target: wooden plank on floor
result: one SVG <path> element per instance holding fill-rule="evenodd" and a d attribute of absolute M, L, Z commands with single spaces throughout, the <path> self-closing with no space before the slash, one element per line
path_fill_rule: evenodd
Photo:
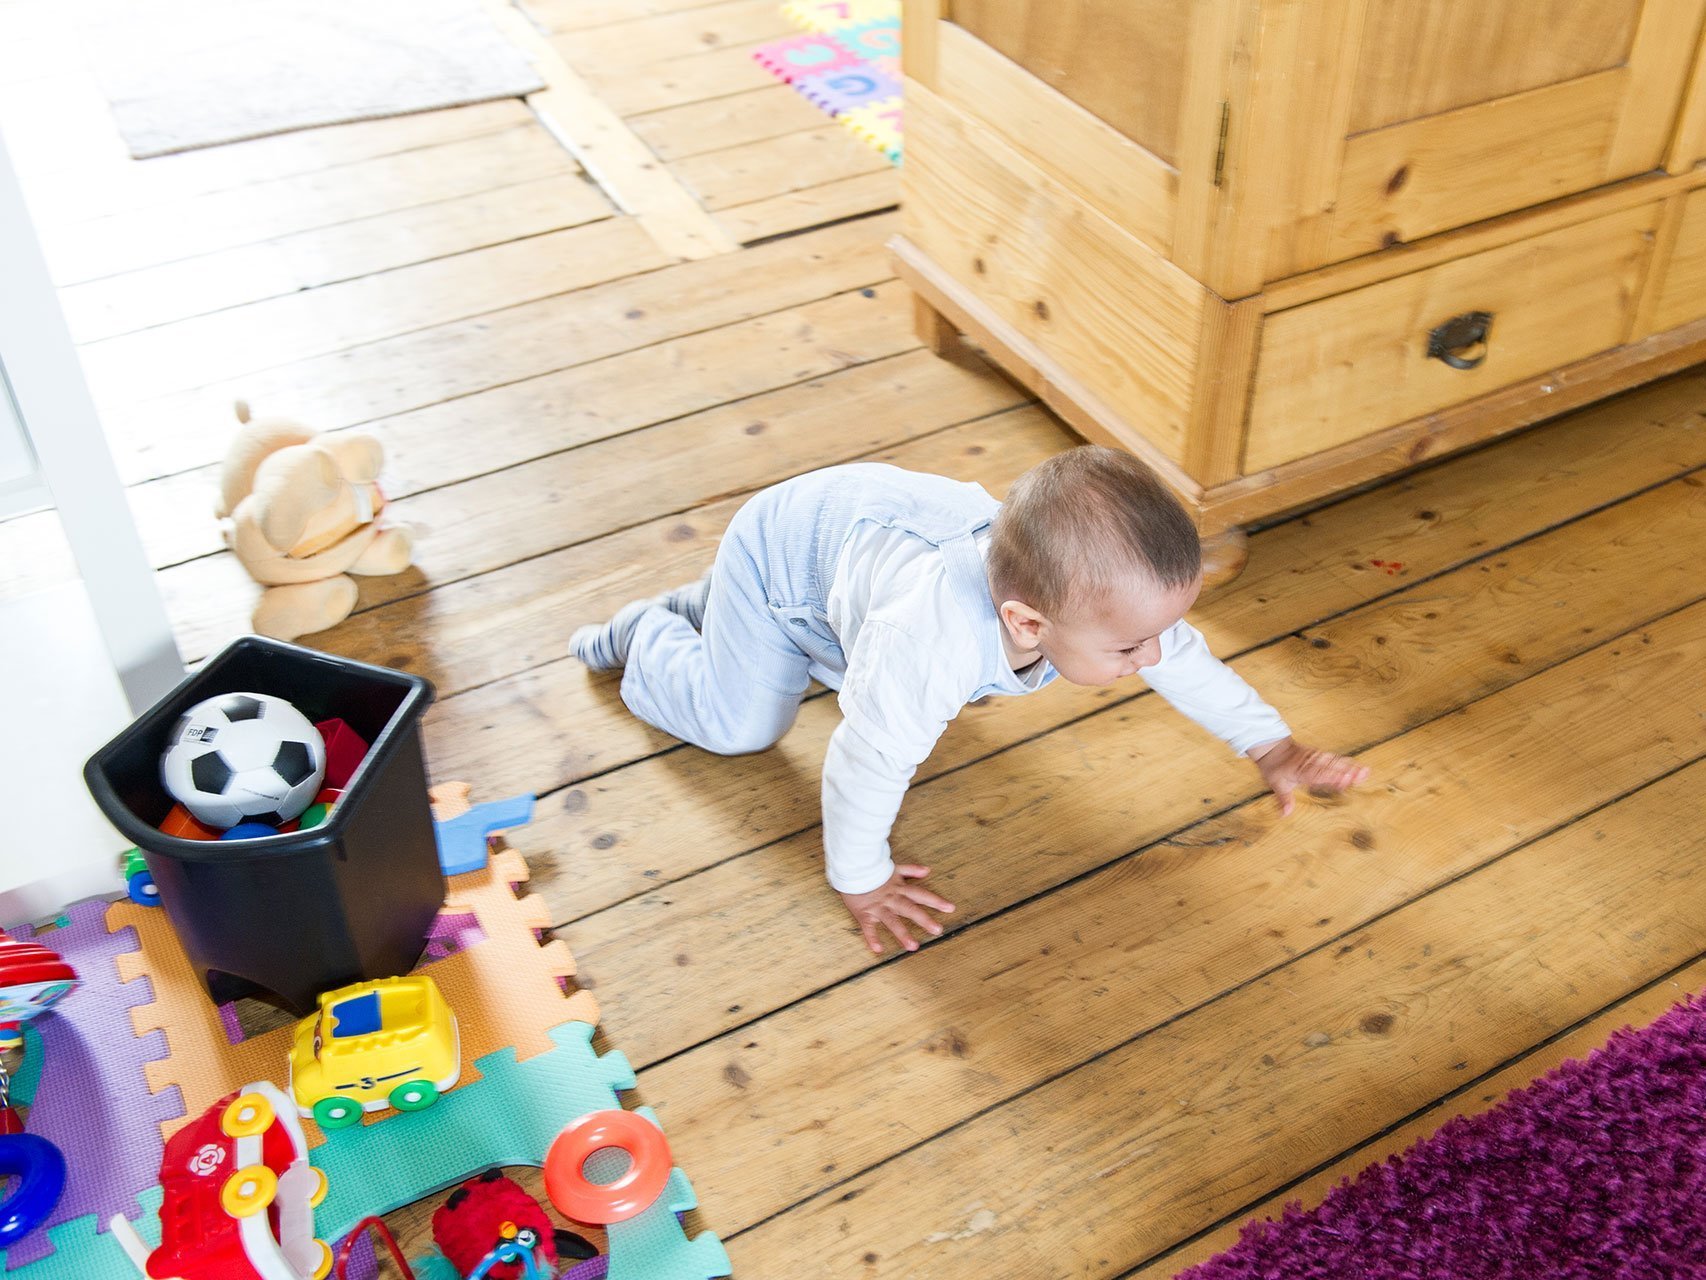
<path fill-rule="evenodd" d="M 893 278 L 882 243 L 893 230 L 892 218 L 835 227 L 732 255 L 723 255 L 433 328 L 138 405 L 103 412 L 103 423 L 126 483 L 208 462 L 206 442 L 197 436 L 215 428 L 222 443 L 234 399 L 244 398 L 259 411 L 291 416 L 324 430 L 362 423 L 864 287 L 874 286 Z"/>
<path fill-rule="evenodd" d="M 561 639 L 577 625 L 610 616 L 623 602 L 694 578 L 709 562 L 726 513 L 703 510 L 610 540 L 615 547 L 561 553 L 437 593 L 429 630 L 405 607 L 384 608 L 364 641 L 327 637 L 344 653 L 402 663 L 433 678 L 447 694 L 430 714 L 427 731 L 437 776 L 476 779 L 496 793 L 548 792 L 596 771 L 606 775 L 541 813 L 527 844 L 567 869 L 562 898 L 544 892 L 563 921 L 814 825 L 818 812 L 817 768 L 836 712 L 808 704 L 793 732 L 772 752 L 730 761 L 689 751 L 612 773 L 670 740 L 637 726 L 608 685 L 562 655 Z M 1696 428 L 1700 375 L 1688 375 L 1621 403 L 1596 408 L 1296 521 L 1264 531 L 1252 539 L 1250 565 L 1237 583 L 1205 600 L 1192 617 L 1218 653 L 1234 655 L 1395 590 L 1706 463 L 1706 432 Z M 966 708 L 925 768 L 925 776 L 969 762 L 1115 699 L 1118 688 L 1093 693 L 1058 684 L 1045 695 Z M 908 452 L 899 464 L 977 481 L 998 493 L 1025 466 L 1073 442 L 1069 432 L 981 433 L 965 447 L 983 452 Z M 766 803 L 737 812 L 702 803 L 706 794 L 761 793 Z M 1397 580 L 1370 566 L 1369 556 L 1408 566 Z M 603 555 L 634 570 L 607 576 L 591 566 Z M 481 639 L 478 633 L 492 612 L 506 618 L 506 628 Z M 529 714 L 505 721 L 500 708 L 526 705 Z M 489 686 L 459 698 L 454 691 L 476 684 Z M 560 740 L 573 739 L 573 756 L 560 754 Z"/>
<path fill-rule="evenodd" d="M 763 88 L 628 118 L 628 126 L 663 160 L 670 163 L 702 153 L 758 142 L 822 126 L 826 114 L 788 85 L 778 82 Z"/>
<path fill-rule="evenodd" d="M 562 174 L 160 265 L 61 289 L 59 297 L 75 342 L 86 343 L 242 305 L 580 225 L 608 217 L 615 211 L 595 186 L 580 174 Z"/>
<path fill-rule="evenodd" d="M 938 870 L 932 884 L 961 908 L 947 925 L 953 931 L 1086 873 L 1209 813 L 1260 794 L 1257 772 L 1152 696 L 1115 705 L 913 789 L 895 827 L 895 849 L 915 850 Z M 668 972 L 667 984 L 649 987 L 637 1008 L 618 989 L 604 1002 L 607 1025 L 623 1025 L 623 1045 L 636 1062 L 648 1062 L 806 995 L 819 985 L 878 964 L 858 943 L 838 899 L 823 886 L 821 835 L 814 829 L 722 863 L 575 923 L 569 934 L 584 973 Z M 1296 636 L 1235 660 L 1232 665 L 1286 713 L 1301 737 L 1333 749 L 1350 750 L 1394 737 L 1466 700 L 1519 679 L 1529 667 L 1467 645 L 1452 647 L 1438 671 L 1393 668 L 1390 649 L 1435 643 L 1451 610 L 1475 606 L 1472 617 L 1496 617 L 1500 596 L 1523 590 L 1519 573 L 1490 569 L 1492 592 L 1478 592 L 1481 565 L 1473 565 L 1346 619 L 1344 649 L 1318 649 Z M 670 940 L 697 936 L 753 898 L 764 901 L 764 912 L 741 936 L 776 961 L 749 974 L 711 958 L 685 966 L 675 962 Z M 1581 635 L 1573 612 L 1523 620 L 1537 635 L 1535 649 L 1565 659 L 1599 637 Z M 1684 580 L 1661 594 L 1656 609 L 1698 588 Z M 1697 503 L 1678 523 L 1698 528 Z"/>
<path fill-rule="evenodd" d="M 51 172 L 31 175 L 25 186 L 32 212 L 41 222 L 75 222 L 163 203 L 183 201 L 220 191 L 494 133 L 534 122 L 532 114 L 520 100 L 503 100 L 432 112 L 328 126 L 138 161 L 125 156 L 102 160 L 84 156 L 83 162 Z"/>
<path fill-rule="evenodd" d="M 807 470 L 864 455 L 1025 400 L 1024 393 L 992 373 L 963 370 L 918 350 L 545 458 L 392 503 L 394 515 L 431 531 L 417 543 L 414 564 L 407 574 L 360 581 L 365 606 L 418 594 L 423 588 L 468 578 L 734 492 L 750 490 Z M 158 578 L 184 652 L 201 653 L 243 629 L 254 590 L 241 582 L 208 590 L 229 577 L 236 563 L 226 554 L 166 569 Z"/>
<path fill-rule="evenodd" d="M 353 348 L 648 272 L 671 261 L 631 218 L 611 218 L 586 225 L 513 241 L 265 300 L 92 343 L 79 352 L 96 404 L 134 403 Z"/>
<path fill-rule="evenodd" d="M 729 252 L 739 246 L 625 125 L 619 116 L 510 0 L 484 0 L 486 11 L 509 40 L 526 53 L 546 85 L 545 91 L 528 96 L 528 103 L 548 129 L 569 149 L 621 210 L 634 216 L 662 250 L 678 260 L 690 260 Z"/>
<path fill-rule="evenodd" d="M 390 499 L 454 483 L 687 414 L 698 412 L 916 348 L 909 320 L 910 292 L 896 281 L 873 289 L 856 291 L 476 393 L 363 425 L 387 449 Z M 213 522 L 187 520 L 184 513 L 206 507 L 217 488 L 217 465 L 209 465 L 130 488 L 127 495 L 152 563 L 160 567 L 218 552 L 223 544 Z M 11 525 L 0 525 L 0 566 L 9 559 Z M 217 453 L 223 437 L 207 439 L 208 453 Z"/>
<path fill-rule="evenodd" d="M 543 29 L 549 31 L 570 31 L 630 21 L 636 18 L 675 13 L 717 4 L 720 0 L 526 0 L 520 7 Z"/>
<path fill-rule="evenodd" d="M 674 171 L 696 192 L 711 211 L 726 209 L 865 174 L 893 172 L 893 165 L 884 155 L 861 142 L 838 124 L 829 120 L 817 128 L 690 157 L 673 166 Z"/>
<path fill-rule="evenodd" d="M 558 920 L 583 916 L 703 870 L 755 848 L 815 828 L 819 815 L 818 775 L 829 735 L 840 720 L 827 698 L 806 706 L 794 730 L 774 751 L 732 762 L 689 750 L 643 760 L 584 783 L 526 833 L 525 844 L 566 869 L 564 898 L 551 900 Z M 914 787 L 1106 706 L 1124 696 L 1121 691 L 1060 688 L 1044 696 L 968 708 L 918 773 Z M 579 605 L 586 592 L 579 582 L 549 585 L 538 566 L 537 592 L 502 608 L 544 621 L 560 617 L 542 606 L 551 598 L 568 597 L 569 619 L 540 634 L 532 622 L 516 637 L 537 662 L 552 658 L 563 628 L 597 615 Z M 1598 619 L 1533 642 L 1522 630 L 1523 618 L 1512 618 L 1509 652 L 1525 660 L 1497 673 L 1508 678 L 1593 639 L 1581 626 L 1604 628 Z M 1593 530 L 1621 527 L 1629 520 L 1665 505 L 1667 530 L 1695 531 L 1693 507 L 1675 503 L 1675 497 L 1632 500 L 1615 509 L 1622 514 L 1586 523 Z M 372 640 L 354 653 L 386 652 L 422 667 L 419 651 L 393 643 L 400 623 L 372 620 Z M 1284 613 L 1269 627 L 1251 628 L 1221 650 L 1227 657 L 1283 633 Z M 1315 652 L 1310 668 L 1324 668 L 1345 654 L 1344 628 L 1327 624 L 1317 638 L 1329 639 L 1342 653 Z M 705 804 L 702 797 L 715 793 L 763 795 L 762 806 Z M 1412 591 L 1385 605 L 1364 605 L 1357 616 L 1381 624 L 1391 609 L 1403 609 Z M 1514 548 L 1510 564 L 1527 564 L 1556 542 L 1544 537 L 1538 547 Z M 426 668 L 444 689 L 455 690 L 454 669 L 430 662 Z M 1227 631 L 1230 619 L 1209 608 L 1201 620 L 1213 630 Z M 439 714 L 460 722 L 452 691 Z M 1308 610 L 1307 592 L 1298 589 L 1293 607 L 1300 615 Z M 1461 656 L 1460 640 L 1445 643 L 1440 657 Z M 1299 677 L 1282 667 L 1276 677 L 1289 690 Z M 494 651 L 482 671 L 501 671 L 502 656 Z M 1388 664 L 1410 661 L 1404 654 L 1379 656 Z M 1441 623 L 1423 620 L 1430 639 Z M 1508 586 L 1509 570 L 1499 570 L 1495 580 Z M 1441 581 L 1481 571 L 1478 565 Z M 1365 514 L 1371 525 L 1380 515 L 1376 509 Z M 504 781 L 535 788 L 516 777 Z M 1499 532 L 1483 523 L 1479 533 Z M 697 512 L 693 525 L 705 533 Z M 495 605 L 489 592 L 481 603 Z"/>
<path fill-rule="evenodd" d="M 546 131 L 534 124 L 497 133 L 383 156 L 332 169 L 312 171 L 67 225 L 49 224 L 41 229 L 43 249 L 57 284 L 67 285 L 348 221 L 574 171 L 575 161 Z"/>
<path fill-rule="evenodd" d="M 1317 1174 L 1256 1205 L 1238 1211 L 1232 1221 L 1130 1272 L 1130 1280 L 1159 1280 L 1204 1261 L 1234 1244 L 1245 1221 L 1278 1220 L 1286 1204 L 1316 1207 L 1341 1180 L 1352 1179 L 1366 1167 L 1403 1152 L 1435 1132 L 1448 1118 L 1481 1115 L 1503 1102 L 1509 1093 L 1537 1080 L 1565 1062 L 1585 1058 L 1621 1029 L 1647 1026 L 1691 994 L 1706 990 L 1706 960 L 1697 960 L 1608 1007 L 1564 1035 L 1523 1054 L 1492 1075 L 1447 1096 L 1395 1130 L 1358 1147 Z"/>
<path fill-rule="evenodd" d="M 746 244 L 896 207 L 900 198 L 899 171 L 891 167 L 886 171 L 880 170 L 720 210 L 717 217 L 732 235 Z"/>
<path fill-rule="evenodd" d="M 622 116 L 629 117 L 774 85 L 775 78 L 752 58 L 755 43 L 687 57 L 660 60 L 632 69 L 601 71 L 595 68 L 584 69 L 582 73 L 601 99 Z"/>
<path fill-rule="evenodd" d="M 1005 770 L 999 757 L 966 771 L 989 775 L 953 805 L 961 834 L 946 820 L 931 823 L 945 841 L 932 855 L 937 866 L 973 857 L 994 838 L 1018 852 L 1048 847 L 1050 825 L 1113 854 L 1109 867 L 1022 908 L 1012 916 L 970 932 L 981 940 L 940 964 L 959 972 L 989 975 L 960 1001 L 939 1001 L 934 969 L 914 985 L 922 997 L 920 1010 L 954 1025 L 970 1046 L 991 1044 L 1008 1010 L 1052 1005 L 1044 1016 L 1052 1028 L 1083 1024 L 1073 1037 L 1045 1036 L 1021 1066 L 924 1056 L 897 1061 L 885 1035 L 864 1036 L 854 1005 L 893 1012 L 888 995 L 864 991 L 864 978 L 819 997 L 809 1014 L 784 1014 L 739 1028 L 738 1040 L 762 1039 L 773 1047 L 749 1089 L 723 1091 L 726 1103 L 762 1091 L 768 1114 L 824 1106 L 838 1115 L 817 1138 L 766 1156 L 766 1178 L 725 1204 L 730 1229 L 749 1224 L 826 1185 L 819 1166 L 835 1150 L 841 1177 L 892 1155 L 898 1148 L 852 1135 L 881 1132 L 872 1111 L 888 1105 L 888 1091 L 835 1099 L 836 1086 L 821 1073 L 790 1076 L 805 1045 L 821 1038 L 821 1023 L 846 1026 L 833 1051 L 840 1091 L 857 1094 L 850 1082 L 882 1074 L 913 1099 L 905 1118 L 917 1137 L 942 1130 L 1131 1036 L 1133 1019 L 1107 1015 L 1110 1009 L 1151 1010 L 1162 1019 L 1295 954 L 1309 940 L 1338 933 L 1437 882 L 1411 880 L 1408 864 L 1384 878 L 1388 861 L 1403 861 L 1412 846 L 1405 823 L 1431 801 L 1419 794 L 1406 812 L 1358 799 L 1356 820 L 1329 807 L 1294 825 L 1270 823 L 1272 802 L 1263 797 L 1225 818 L 1183 831 L 1133 864 L 1120 860 L 1120 824 L 1128 824 L 1143 792 L 1168 794 L 1167 808 L 1188 816 L 1198 788 L 1217 787 L 1222 769 L 1178 734 L 1188 750 L 1175 761 L 1161 750 L 1143 752 L 1143 781 L 1120 784 L 1116 775 L 1126 766 L 1121 739 L 1154 732 L 1152 724 L 1132 722 L 1094 734 L 1066 732 L 1054 749 L 1014 748 L 1019 756 Z M 1432 747 L 1433 716 L 1507 687 L 1518 678 L 1497 655 L 1461 642 L 1438 661 L 1395 678 L 1373 666 L 1333 668 L 1300 640 L 1269 650 L 1272 660 L 1242 667 L 1264 692 L 1293 695 L 1313 689 L 1319 702 L 1309 710 L 1323 734 L 1365 733 L 1389 737 L 1367 757 L 1378 764 L 1374 788 L 1407 792 L 1408 783 L 1458 748 Z M 1359 618 L 1364 641 L 1377 637 L 1421 649 L 1445 628 L 1421 620 L 1425 606 L 1451 610 L 1463 619 L 1465 632 L 1478 636 L 1513 589 L 1522 594 L 1522 568 L 1514 559 L 1507 570 L 1476 584 L 1474 568 L 1408 592 Z M 720 1038 L 662 1065 L 654 1075 L 666 1085 L 653 1097 L 706 1097 L 693 1083 L 730 1054 L 731 1042 Z M 686 1124 L 722 1127 L 723 1154 L 694 1165 L 698 1179 L 738 1181 L 732 1161 L 753 1151 L 725 1108 L 695 1106 Z M 1122 948 L 1105 931 L 1131 927 L 1113 912 L 1097 920 L 1096 902 L 1130 891 L 1153 896 L 1155 936 Z M 1591 646 L 1547 602 L 1534 605 L 1516 625 L 1535 632 L 1551 626 L 1545 658 L 1569 661 Z M 722 964 L 718 932 L 670 932 L 676 968 Z M 1215 891 L 1209 902 L 1164 870 L 1176 856 L 1199 885 L 1203 850 L 1214 850 Z M 1314 874 L 1313 859 L 1339 866 L 1344 883 L 1319 894 L 1297 888 Z M 978 811 L 967 802 L 979 795 L 997 797 L 1001 786 L 1022 789 L 1024 805 Z M 1062 782 L 1070 753 L 1111 758 L 1108 766 L 1090 768 L 1082 782 Z M 1041 796 L 1014 776 L 1025 766 L 1048 779 L 1054 796 Z M 1080 804 L 1098 793 L 1109 816 L 1099 822 L 1077 812 Z M 1630 721 L 1619 732 L 1624 743 L 1645 739 L 1646 727 Z M 1203 962 L 1210 931 L 1225 940 L 1213 964 Z M 1034 948 L 1046 939 L 1057 939 L 1039 973 Z M 1429 864 L 1426 875 L 1448 878 L 1464 869 L 1454 862 L 1448 869 Z M 950 1086 L 946 1077 L 963 1075 L 968 1063 L 978 1083 Z M 1159 958 L 1168 949 L 1178 952 L 1177 973 Z M 1490 747 L 1476 747 L 1465 757 L 1490 761 Z M 1048 997 L 1066 971 L 1079 979 Z M 1507 743 L 1505 723 L 1494 719 L 1496 743 Z M 583 970 L 597 979 L 596 957 L 583 957 Z M 1062 921 L 1078 922 L 1070 941 L 1060 935 Z M 622 1010 L 606 1008 L 607 1025 L 617 1027 Z M 624 1050 L 638 1055 L 639 1045 L 624 1031 Z M 1154 1005 L 1159 991 L 1166 991 L 1178 1004 Z M 694 1144 L 688 1134 L 673 1134 L 678 1149 Z M 799 1095 L 815 1090 L 831 1094 L 811 1102 Z M 730 988 L 727 999 L 744 1001 L 745 992 Z M 1646 777 L 1630 773 L 1624 784 L 1637 785 Z M 747 1054 L 740 1053 L 742 1071 L 752 1071 Z M 1287 937 L 1265 932 L 1268 920 Z M 1590 541 L 1585 531 L 1574 540 L 1579 548 Z M 1306 911 L 1286 895 L 1307 898 Z M 1170 797 L 1189 791 L 1185 806 Z M 771 900 L 763 914 L 786 905 Z M 906 1043 L 920 1043 L 895 1027 Z M 1496 821 L 1488 833 L 1503 838 Z M 1262 883 L 1274 890 L 1264 901 Z"/>
<path fill-rule="evenodd" d="M 571 67 L 605 76 L 617 71 L 676 58 L 694 56 L 793 34 L 796 30 L 783 16 L 776 0 L 725 0 L 677 12 L 656 14 L 556 35 L 552 42 Z"/>
<path fill-rule="evenodd" d="M 810 1276 L 1011 1273 L 1114 1277 L 1215 1218 L 1241 1195 L 1282 1182 L 1368 1137 L 1470 1078 L 1706 949 L 1706 877 L 1695 873 L 1706 850 L 1696 805 L 1706 766 L 1695 765 L 1635 792 L 1554 792 L 1558 811 L 1507 833 L 1480 812 L 1490 791 L 1505 795 L 1502 761 L 1459 760 L 1446 748 L 1366 821 L 1408 834 L 1410 857 L 1393 861 L 1396 875 L 1425 867 L 1422 884 L 1448 879 L 1445 867 L 1486 865 L 1070 1072 L 729 1242 L 737 1270 Z M 1583 662 L 1574 702 L 1620 718 L 1627 677 L 1647 674 L 1643 703 L 1659 713 L 1657 690 L 1680 674 L 1679 660 L 1706 658 L 1706 608 L 1655 631 L 1650 649 L 1634 638 Z M 1111 942 L 1147 955 L 1176 912 L 1162 895 L 1172 886 L 1211 918 L 1221 899 L 1211 853 L 1193 870 L 1174 862 L 1108 887 L 1097 913 L 1118 918 Z M 1047 993 L 1031 988 L 990 1042 L 966 1044 L 966 1058 L 1021 1057 L 1045 1035 L 1070 1036 L 1075 1027 L 1048 1025 Z M 1288 906 L 1264 883 L 1256 892 L 1276 927 L 1302 920 L 1315 887 L 1350 881 L 1322 856 L 1310 884 L 1287 882 Z M 1157 947 L 1144 1014 L 1167 1016 L 1176 1006 L 1162 978 L 1180 974 L 1179 956 Z M 1209 926 L 1195 945 L 1207 965 L 1240 941 Z M 959 969 L 930 994 L 938 1002 L 982 974 Z M 922 1057 L 914 1022 L 880 1034 Z M 1556 831 L 1556 826 L 1596 801 L 1611 806 Z M 818 1072 L 841 1064 L 828 1043 L 814 1060 Z M 709 1204 L 719 1195 L 698 1166 L 695 1185 Z M 657 1107 L 679 1151 L 678 1113 Z M 809 1132 L 810 1118 L 793 1112 L 790 1130 Z M 732 1076 L 748 1070 L 739 1056 L 722 1065 Z M 1447 722 L 1468 742 L 1473 727 Z M 1029 956 L 1048 944 L 1031 934 Z M 1055 990 L 1077 984 L 1066 970 Z M 1639 936 L 1638 949 L 1610 942 Z"/>

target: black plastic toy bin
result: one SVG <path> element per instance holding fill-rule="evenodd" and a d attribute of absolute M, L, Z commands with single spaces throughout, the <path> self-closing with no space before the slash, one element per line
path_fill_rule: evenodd
<path fill-rule="evenodd" d="M 420 720 L 435 695 L 429 680 L 256 636 L 246 636 L 231 643 L 91 758 L 84 769 L 87 785 L 104 815 L 142 851 L 181 943 L 215 1003 L 253 994 L 302 1015 L 314 1011 L 319 993 L 350 983 L 407 973 L 420 958 L 444 894 L 420 735 Z M 304 831 L 240 840 L 200 841 L 169 836 L 156 829 L 174 803 L 160 780 L 160 759 L 179 716 L 205 698 L 233 692 L 259 692 L 289 699 L 311 722 L 340 717 L 370 746 L 324 824 Z"/>

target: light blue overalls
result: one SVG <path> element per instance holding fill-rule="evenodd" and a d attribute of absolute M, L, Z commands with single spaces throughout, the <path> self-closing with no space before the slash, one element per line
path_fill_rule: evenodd
<path fill-rule="evenodd" d="M 761 492 L 740 508 L 722 539 L 713 567 L 702 633 L 660 605 L 642 615 L 632 640 L 621 688 L 624 703 L 641 719 L 684 740 L 721 755 L 760 751 L 775 743 L 792 724 L 811 677 L 837 690 L 848 664 L 826 609 L 843 546 L 856 524 L 869 520 L 900 529 L 942 549 L 952 589 L 971 618 L 981 618 L 983 685 L 971 697 L 1012 690 L 1012 674 L 1000 641 L 999 623 L 975 537 L 990 524 L 1000 504 L 980 486 L 879 464 L 854 464 L 807 473 Z"/>

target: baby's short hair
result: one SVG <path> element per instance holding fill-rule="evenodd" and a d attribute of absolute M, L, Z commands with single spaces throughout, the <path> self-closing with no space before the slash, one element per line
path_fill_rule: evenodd
<path fill-rule="evenodd" d="M 995 520 L 989 549 L 988 572 L 997 600 L 1015 599 L 1050 617 L 1098 606 L 1133 576 L 1145 576 L 1164 587 L 1182 587 L 1195 581 L 1202 567 L 1200 538 L 1189 515 L 1150 468 L 1128 453 L 1087 444 L 1061 453 L 1026 471 L 1012 487 Z"/>

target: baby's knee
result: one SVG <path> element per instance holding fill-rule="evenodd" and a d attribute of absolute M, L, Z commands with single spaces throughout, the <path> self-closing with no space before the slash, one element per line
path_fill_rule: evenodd
<path fill-rule="evenodd" d="M 711 740 L 700 744 L 705 749 L 715 754 L 726 756 L 736 756 L 761 752 L 776 744 L 786 729 L 786 725 L 779 728 L 761 725 L 739 725 L 720 730 L 711 736 Z"/>

